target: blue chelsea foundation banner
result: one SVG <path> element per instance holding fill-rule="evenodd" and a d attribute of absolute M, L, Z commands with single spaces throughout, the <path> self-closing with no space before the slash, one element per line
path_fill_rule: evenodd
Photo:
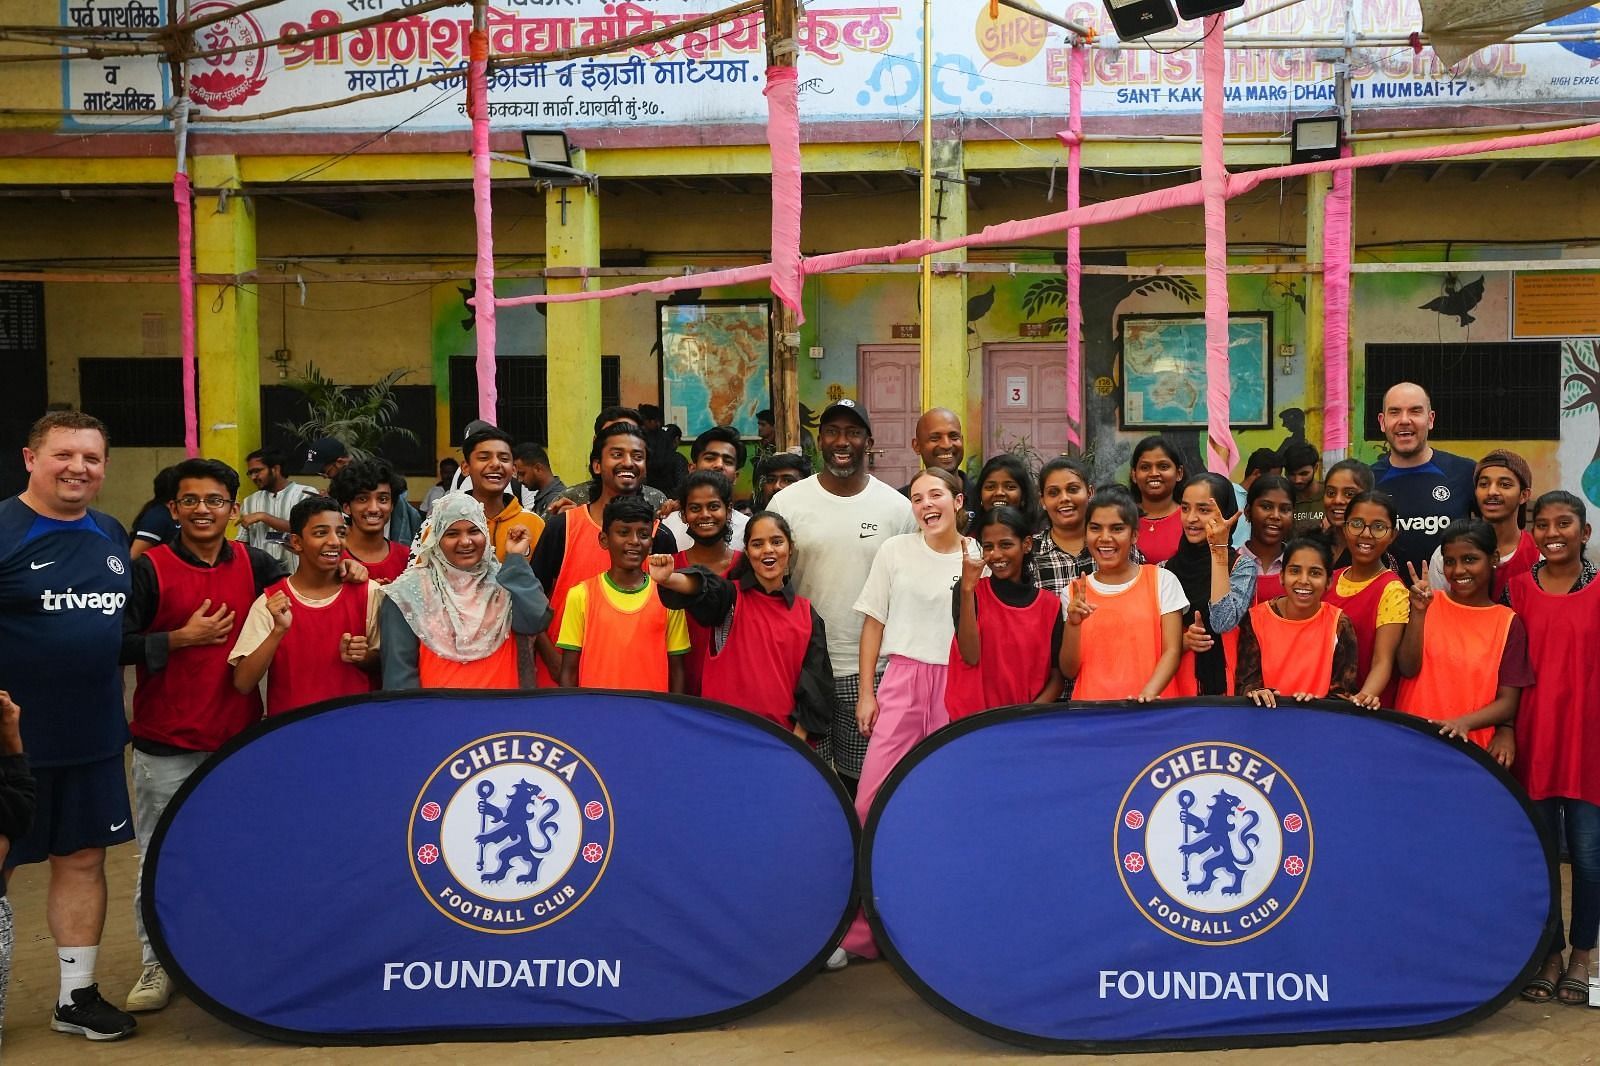
<path fill-rule="evenodd" d="M 935 1006 L 988 1035 L 1054 1050 L 1154 1049 L 1380 1039 L 1444 1031 L 1484 1016 L 1508 1000 L 1540 963 L 1555 874 L 1524 795 L 1480 750 L 1438 736 L 1421 720 L 1327 704 L 1264 707 L 1198 699 L 1139 708 L 1105 705 L 1011 709 L 975 716 L 935 735 L 903 760 L 877 800 L 866 829 L 864 891 L 879 944 L 907 980 Z"/>
<path fill-rule="evenodd" d="M 208 761 L 178 793 L 157 831 L 145 878 L 145 918 L 162 961 L 204 1007 L 236 1025 L 273 1037 L 315 1043 L 364 1043 L 657 1031 L 713 1024 L 772 1001 L 818 970 L 854 911 L 855 819 L 839 783 L 803 742 L 752 715 L 700 701 L 631 692 L 490 693 L 430 692 L 341 701 L 270 721 Z"/>

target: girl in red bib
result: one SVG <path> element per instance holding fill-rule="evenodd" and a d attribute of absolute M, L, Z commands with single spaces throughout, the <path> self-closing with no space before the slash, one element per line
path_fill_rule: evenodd
<path fill-rule="evenodd" d="M 1130 557 L 1138 536 L 1138 512 L 1133 497 L 1114 485 L 1098 490 L 1087 507 L 1087 542 L 1096 564 L 1096 572 L 1075 579 L 1065 597 L 1066 611 L 1059 666 L 1064 677 L 1075 679 L 1075 700 L 1134 700 L 1146 703 L 1169 694 L 1182 652 L 1182 617 L 1189 601 L 1177 577 L 1163 567 L 1133 564 Z"/>
<path fill-rule="evenodd" d="M 508 689 L 521 687 L 513 632 L 530 636 L 542 632 L 550 620 L 549 602 L 528 564 L 533 544 L 525 527 L 509 529 L 505 563 L 498 562 L 489 545 L 489 525 L 481 503 L 465 492 L 455 492 L 437 500 L 410 568 L 382 590 L 384 600 L 379 612 L 380 656 L 384 689 L 447 688 Z"/>
<path fill-rule="evenodd" d="M 1375 486 L 1373 474 L 1368 465 L 1356 459 L 1346 459 L 1338 462 L 1328 469 L 1324 479 L 1323 492 L 1324 514 L 1322 524 L 1323 535 L 1331 543 L 1335 569 L 1350 565 L 1353 558 L 1345 524 L 1350 510 L 1358 496 L 1373 491 Z"/>
<path fill-rule="evenodd" d="M 1280 695 L 1301 702 L 1333 695 L 1348 697 L 1355 689 L 1357 674 L 1357 641 L 1353 625 L 1339 608 L 1323 601 L 1331 573 L 1331 551 L 1321 539 L 1298 538 L 1290 542 L 1283 555 L 1283 594 L 1253 606 L 1240 626 L 1238 644 L 1238 690 L 1260 706 L 1274 707 Z"/>
<path fill-rule="evenodd" d="M 725 577 L 700 567 L 672 569 L 658 556 L 651 559 L 651 577 L 657 583 L 662 601 L 668 608 L 682 610 L 706 638 L 700 694 L 763 717 L 807 740 L 820 736 L 830 728 L 833 704 L 833 679 L 823 622 L 807 599 L 796 595 L 787 578 L 794 547 L 788 522 L 775 512 L 757 512 L 745 527 L 745 548 Z"/>
<path fill-rule="evenodd" d="M 1394 705 L 1394 658 L 1410 614 L 1409 598 L 1398 574 L 1391 570 L 1386 552 L 1397 535 L 1396 512 L 1392 498 L 1379 490 L 1359 493 L 1343 503 L 1338 536 L 1331 549 L 1336 555 L 1343 548 L 1345 535 L 1349 534 L 1348 566 L 1335 570 L 1324 600 L 1341 609 L 1350 620 L 1357 636 L 1359 687 L 1350 698 L 1365 709 Z"/>
<path fill-rule="evenodd" d="M 1175 553 L 1182 539 L 1182 518 L 1176 490 L 1186 476 L 1181 456 L 1176 447 L 1159 434 L 1143 438 L 1135 445 L 1130 461 L 1130 487 L 1138 503 L 1139 516 L 1137 531 L 1139 547 L 1146 562 L 1153 564 L 1164 562 Z"/>
<path fill-rule="evenodd" d="M 1512 577 L 1506 599 L 1527 627 L 1529 656 L 1535 673 L 1535 683 L 1525 690 L 1516 716 L 1514 774 L 1525 786 L 1554 849 L 1563 827 L 1572 867 L 1570 927 L 1563 928 L 1558 896 L 1551 918 L 1552 951 L 1540 975 L 1523 990 L 1524 998 L 1575 1005 L 1587 1003 L 1600 922 L 1600 695 L 1600 582 L 1583 552 L 1591 534 L 1584 503 L 1571 493 L 1553 490 L 1533 503 L 1530 532 L 1542 558 L 1527 572 Z M 1563 969 L 1562 946 L 1570 943 L 1571 958 Z M 1500 729 L 1493 746 L 1499 747 L 1504 729 Z"/>
<path fill-rule="evenodd" d="M 1263 603 L 1283 595 L 1282 569 L 1285 562 L 1284 547 L 1293 532 L 1294 491 L 1290 482 L 1282 476 L 1267 474 L 1257 477 L 1248 490 L 1245 511 L 1251 533 L 1244 546 L 1244 551 L 1254 557 L 1260 570 L 1255 589 L 1254 603 Z"/>
<path fill-rule="evenodd" d="M 694 565 L 718 576 L 728 576 L 741 554 L 731 548 L 732 483 L 722 473 L 709 470 L 698 470 L 689 474 L 680 487 L 677 499 L 687 532 L 692 542 L 691 546 L 673 554 L 674 567 L 680 571 Z M 686 615 L 690 644 L 690 651 L 683 656 L 684 692 L 690 695 L 702 695 L 702 675 L 711 640 L 711 631 L 690 615 Z"/>
<path fill-rule="evenodd" d="M 1054 702 L 1064 686 L 1057 666 L 1063 625 L 1059 599 L 1027 582 L 1025 561 L 1032 547 L 1032 523 L 1022 512 L 1001 504 L 983 514 L 976 545 L 969 539 L 960 582 L 953 597 L 957 633 L 951 644 L 944 700 L 952 721 L 980 711 L 1017 704 Z M 986 564 L 990 575 L 982 576 Z"/>
<path fill-rule="evenodd" d="M 1521 690 L 1533 683 L 1525 627 L 1510 608 L 1493 602 L 1490 595 L 1496 558 L 1494 531 L 1479 518 L 1453 521 L 1445 530 L 1441 541 L 1447 590 L 1440 596 L 1429 583 L 1426 562 L 1419 574 L 1411 563 L 1410 616 L 1395 659 L 1402 678 L 1395 705 L 1398 710 L 1438 722 L 1442 734 L 1466 739 L 1487 749 L 1496 725 L 1511 721 L 1517 713 Z"/>

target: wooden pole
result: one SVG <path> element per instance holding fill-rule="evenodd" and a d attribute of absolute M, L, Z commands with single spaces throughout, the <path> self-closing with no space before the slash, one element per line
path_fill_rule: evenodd
<path fill-rule="evenodd" d="M 771 321 L 773 344 L 772 406 L 776 444 L 781 449 L 799 448 L 801 442 L 798 379 L 799 326 L 796 313 L 780 300 L 774 300 Z M 764 0 L 765 39 L 768 65 L 772 67 L 791 67 L 796 65 L 796 50 L 793 46 L 797 19 L 798 0 Z"/>

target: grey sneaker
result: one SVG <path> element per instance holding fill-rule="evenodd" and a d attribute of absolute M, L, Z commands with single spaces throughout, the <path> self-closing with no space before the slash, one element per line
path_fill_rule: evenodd
<path fill-rule="evenodd" d="M 98 986 L 93 984 L 71 992 L 72 1004 L 68 1006 L 57 1005 L 50 1028 L 58 1032 L 81 1035 L 93 1041 L 104 1041 L 120 1039 L 134 1033 L 137 1021 L 126 1013 L 115 1008 L 105 1001 L 98 991 Z"/>
<path fill-rule="evenodd" d="M 162 1009 L 169 1003 L 172 992 L 172 981 L 159 963 L 147 965 L 127 997 L 125 1008 L 128 1012 L 142 1012 Z"/>

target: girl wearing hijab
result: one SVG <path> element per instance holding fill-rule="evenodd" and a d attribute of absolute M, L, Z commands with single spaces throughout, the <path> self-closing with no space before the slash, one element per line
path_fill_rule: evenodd
<path fill-rule="evenodd" d="M 1189 477 L 1179 492 L 1182 535 L 1175 552 L 1163 565 L 1178 578 L 1189 601 L 1185 616 L 1184 651 L 1174 683 L 1176 696 L 1233 695 L 1239 625 L 1253 601 L 1260 568 L 1255 555 L 1231 548 L 1232 532 L 1239 515 L 1237 497 L 1230 482 L 1219 474 L 1203 473 Z"/>
<path fill-rule="evenodd" d="M 384 689 L 449 688 L 519 688 L 516 646 L 511 633 L 531 636 L 544 631 L 551 617 L 547 597 L 528 564 L 533 545 L 525 528 L 509 529 L 503 564 L 488 550 L 489 526 L 482 504 L 465 492 L 452 492 L 437 500 L 409 569 L 381 590 L 384 597 L 379 613 L 380 651 Z"/>

